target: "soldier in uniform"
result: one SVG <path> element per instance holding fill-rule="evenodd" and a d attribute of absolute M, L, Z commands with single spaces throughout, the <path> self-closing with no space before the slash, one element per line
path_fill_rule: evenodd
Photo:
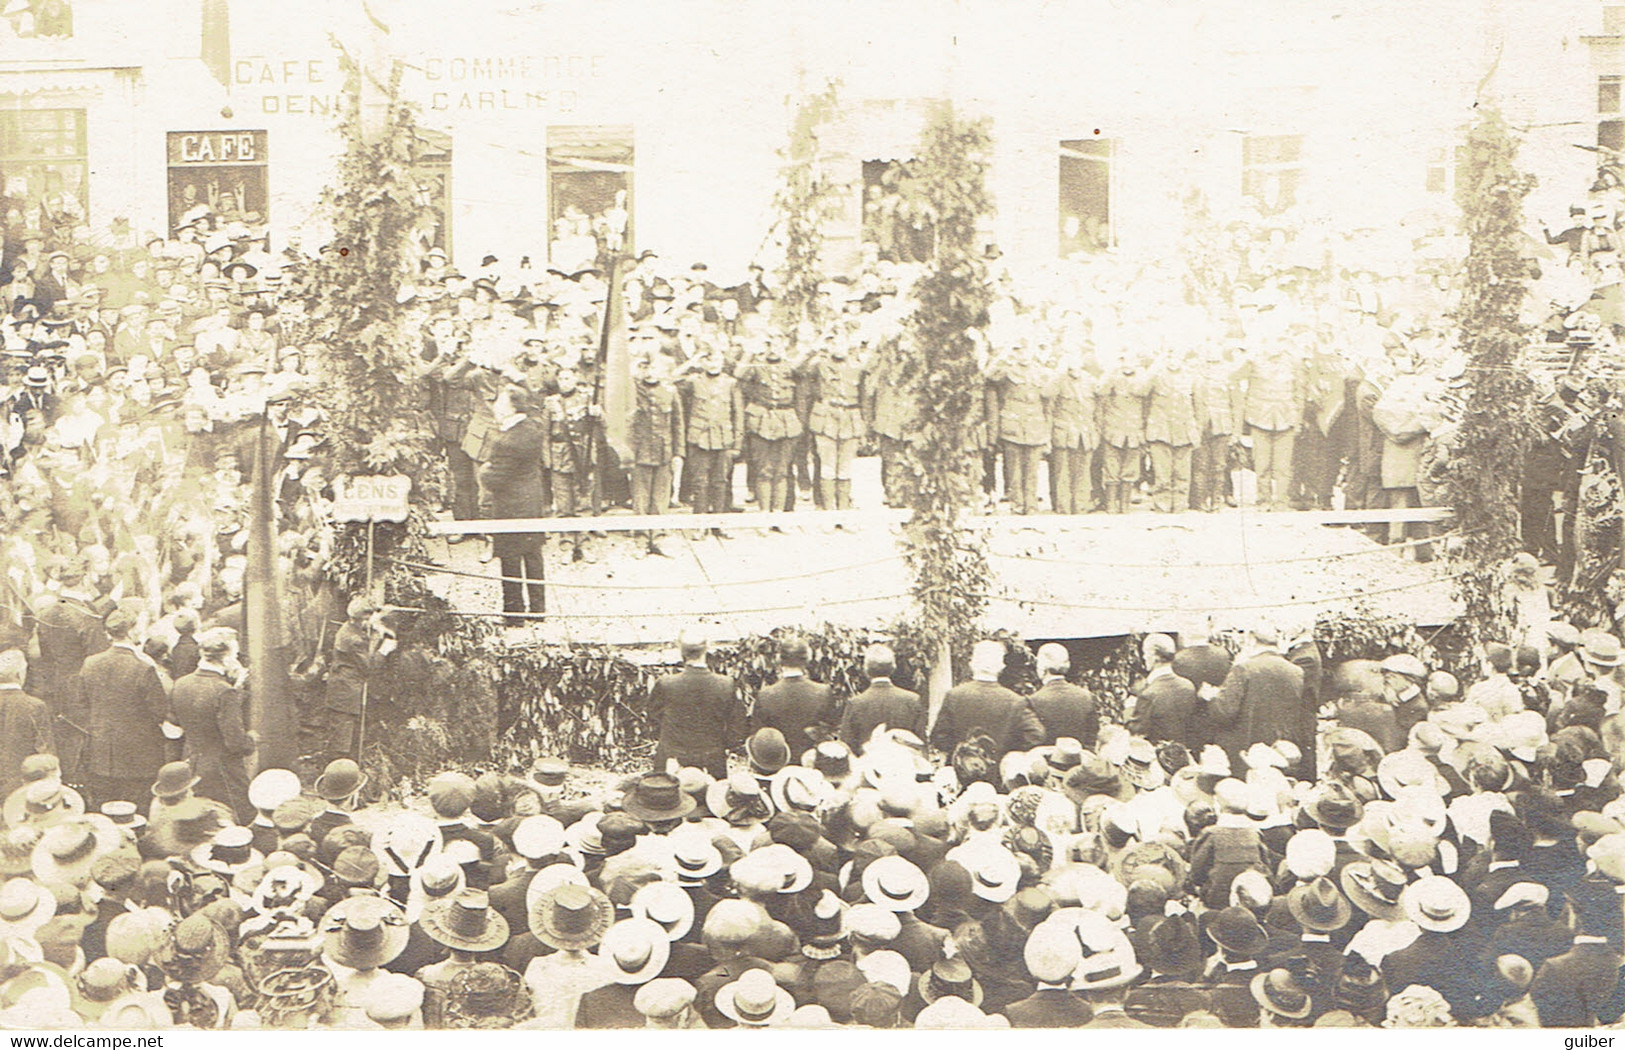
<path fill-rule="evenodd" d="M 487 461 L 480 467 L 482 516 L 518 518 L 540 517 L 546 510 L 544 490 L 548 436 L 539 412 L 535 412 L 535 395 L 521 387 L 507 386 L 499 394 L 492 410 L 500 417 Z M 530 613 L 544 612 L 542 533 L 502 534 L 493 538 L 494 553 L 500 558 L 504 613 L 525 613 L 528 595 Z"/>
<path fill-rule="evenodd" d="M 1228 457 L 1231 439 L 1236 432 L 1236 405 L 1230 368 L 1218 343 L 1212 341 L 1203 350 L 1203 364 L 1194 383 L 1194 400 L 1200 443 L 1193 453 L 1192 476 L 1192 504 L 1202 511 L 1216 511 L 1223 505 L 1226 488 Z"/>
<path fill-rule="evenodd" d="M 693 466 L 693 510 L 698 514 L 724 512 L 727 503 L 726 492 L 732 472 L 732 462 L 739 449 L 743 431 L 743 404 L 737 381 L 724 372 L 721 351 L 711 351 L 697 361 L 700 371 L 686 376 L 681 383 L 686 424 L 686 458 Z"/>
<path fill-rule="evenodd" d="M 1292 474 L 1293 448 L 1298 424 L 1303 414 L 1303 395 L 1302 374 L 1295 360 L 1291 343 L 1282 337 L 1268 343 L 1264 358 L 1251 360 L 1238 371 L 1237 378 L 1244 385 L 1242 421 L 1253 444 L 1254 465 L 1257 473 L 1259 503 L 1277 511 L 1286 508 Z"/>
<path fill-rule="evenodd" d="M 882 351 L 880 363 L 881 374 L 866 389 L 866 420 L 879 445 L 882 483 L 886 507 L 901 506 L 900 476 L 902 451 L 906 435 L 914 424 L 917 410 L 911 397 L 898 380 L 895 361 Z"/>
<path fill-rule="evenodd" d="M 1086 514 L 1094 509 L 1097 494 L 1094 490 L 1091 461 L 1100 437 L 1097 415 L 1097 379 L 1085 369 L 1081 355 L 1072 355 L 1049 383 L 1048 412 L 1051 430 L 1050 481 L 1052 510 L 1057 514 Z"/>
<path fill-rule="evenodd" d="M 1582 379 L 1573 373 L 1559 376 L 1555 389 L 1537 404 L 1534 419 L 1535 433 L 1525 460 L 1521 515 L 1524 548 L 1555 564 L 1564 544 L 1557 528 L 1557 513 L 1563 511 L 1562 501 L 1577 468 L 1576 437 L 1585 427 L 1586 421 L 1581 409 Z"/>
<path fill-rule="evenodd" d="M 1145 403 L 1149 388 L 1149 380 L 1134 357 L 1125 354 L 1118 367 L 1103 378 L 1100 386 L 1102 482 L 1105 488 L 1106 508 L 1109 513 L 1127 513 L 1131 493 L 1139 478 L 1141 453 L 1145 438 Z"/>
<path fill-rule="evenodd" d="M 758 507 L 764 511 L 790 510 L 790 472 L 792 458 L 803 427 L 795 405 L 797 366 L 785 359 L 782 338 L 770 333 L 761 360 L 747 360 L 738 371 L 737 378 L 745 394 L 744 418 L 746 434 L 751 438 L 750 457 Z"/>
<path fill-rule="evenodd" d="M 1002 452 L 1006 496 L 1015 514 L 1028 515 L 1038 513 L 1037 477 L 1038 466 L 1050 437 L 1050 423 L 1045 412 L 1042 381 L 1038 376 L 1029 351 L 1021 347 L 1002 360 L 995 360 L 986 372 L 992 428 Z"/>
<path fill-rule="evenodd" d="M 573 517 L 581 513 L 583 501 L 591 494 L 592 449 L 589 444 L 593 439 L 595 422 L 601 415 L 601 407 L 593 402 L 592 391 L 580 384 L 578 374 L 573 368 L 561 367 L 556 378 L 558 392 L 546 398 L 541 414 L 541 421 L 547 436 L 544 465 L 552 482 L 553 510 L 558 516 Z M 580 561 L 584 556 L 581 532 L 569 533 L 573 560 Z"/>
<path fill-rule="evenodd" d="M 814 403 L 807 428 L 813 433 L 820 466 L 819 484 L 825 507 L 835 509 L 851 508 L 852 462 L 865 431 L 862 403 L 865 375 L 863 364 L 849 358 L 849 348 L 844 334 L 832 334 L 826 341 L 823 352 L 802 365 L 802 369 L 815 378 Z"/>
<path fill-rule="evenodd" d="M 672 488 L 672 464 L 682 450 L 685 429 L 682 401 L 670 376 L 669 357 L 659 351 L 656 339 L 647 330 L 635 334 L 633 352 L 635 356 L 638 381 L 634 389 L 634 403 L 629 426 L 632 457 L 633 514 L 662 515 L 668 512 Z M 659 555 L 658 533 L 650 532 L 646 537 L 648 551 Z"/>
<path fill-rule="evenodd" d="M 1153 508 L 1160 512 L 1183 512 L 1189 509 L 1190 478 L 1193 449 L 1201 435 L 1195 404 L 1195 378 L 1187 366 L 1187 353 L 1165 347 L 1164 363 L 1151 376 L 1146 410 L 1145 435 L 1149 447 L 1153 474 Z"/>
<path fill-rule="evenodd" d="M 455 338 L 450 317 L 437 318 L 425 341 L 424 355 L 433 355 L 434 368 L 429 377 L 428 388 L 431 412 L 453 482 L 453 517 L 460 520 L 476 518 L 478 511 L 478 490 L 476 478 L 476 460 L 463 448 L 470 422 L 476 410 L 477 395 L 467 381 L 453 381 L 450 377 L 453 370 L 465 367 L 461 343 Z"/>

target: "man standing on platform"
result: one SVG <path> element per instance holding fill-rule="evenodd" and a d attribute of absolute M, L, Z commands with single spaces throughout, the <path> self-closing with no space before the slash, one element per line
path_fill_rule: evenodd
<path fill-rule="evenodd" d="M 851 509 L 852 463 L 858 447 L 866 432 L 862 408 L 862 400 L 865 377 L 862 363 L 850 360 L 846 335 L 837 332 L 826 340 L 824 353 L 802 365 L 816 377 L 814 402 L 807 427 L 813 434 L 819 462 L 820 482 L 825 509 Z"/>
<path fill-rule="evenodd" d="M 1298 425 L 1303 415 L 1302 374 L 1295 360 L 1292 345 L 1283 337 L 1270 342 L 1264 357 L 1250 361 L 1238 372 L 1238 378 L 1245 383 L 1243 421 L 1253 445 L 1254 467 L 1258 474 L 1258 503 L 1272 510 L 1286 510 L 1291 479 L 1294 441 Z"/>
<path fill-rule="evenodd" d="M 1212 512 L 1224 506 L 1231 438 L 1236 434 L 1236 402 L 1231 370 L 1218 343 L 1212 341 L 1203 351 L 1203 363 L 1194 383 L 1194 402 L 1200 443 L 1193 453 L 1192 474 L 1192 502 L 1198 510 Z"/>
<path fill-rule="evenodd" d="M 745 430 L 751 441 L 752 473 L 756 483 L 755 493 L 759 509 L 765 512 L 790 510 L 790 471 L 794 451 L 803 430 L 796 408 L 797 365 L 785 360 L 782 338 L 770 333 L 761 360 L 744 363 L 737 374 L 745 402 L 744 412 Z"/>
<path fill-rule="evenodd" d="M 728 486 L 732 475 L 732 462 L 739 449 L 743 434 L 743 406 L 740 391 L 734 378 L 724 373 L 722 353 L 712 349 L 699 361 L 700 372 L 683 378 L 680 386 L 684 399 L 687 457 L 693 464 L 693 507 L 696 514 L 721 513 L 726 510 Z"/>
<path fill-rule="evenodd" d="M 594 403 L 592 391 L 580 385 L 578 373 L 572 368 L 562 367 L 557 376 L 557 393 L 548 397 L 543 405 L 542 424 L 547 436 L 545 464 L 551 478 L 555 515 L 574 518 L 585 509 L 585 501 L 591 494 L 593 458 L 591 443 L 594 439 L 596 423 L 602 412 L 601 406 Z M 582 532 L 569 533 L 573 561 L 584 560 Z"/>
<path fill-rule="evenodd" d="M 1043 388 L 1028 348 L 1018 347 L 990 364 L 987 375 L 991 396 L 988 401 L 996 416 L 991 423 L 1002 453 L 1006 494 L 1013 512 L 1019 515 L 1037 514 L 1038 508 L 1038 467 L 1051 436 L 1043 398 Z"/>
<path fill-rule="evenodd" d="M 678 642 L 684 669 L 660 679 L 652 685 L 646 706 L 646 715 L 657 731 L 657 745 L 652 763 L 656 772 L 664 772 L 668 758 L 682 766 L 699 767 L 718 779 L 727 777 L 727 751 L 744 741 L 746 719 L 734 680 L 710 671 L 707 663 L 708 641 L 698 630 L 690 629 L 682 633 Z"/>
<path fill-rule="evenodd" d="M 885 503 L 889 508 L 902 506 L 900 478 L 904 442 L 915 422 L 917 411 L 912 399 L 897 380 L 895 363 L 886 368 L 887 359 L 883 349 L 880 367 L 886 370 L 868 384 L 865 394 L 867 423 L 880 448 L 881 472 Z"/>
<path fill-rule="evenodd" d="M 486 460 L 480 467 L 481 516 L 492 518 L 538 518 L 545 513 L 544 477 L 547 435 L 541 421 L 535 418 L 535 395 L 519 386 L 508 386 L 498 395 L 494 409 L 499 418 Z M 542 533 L 516 533 L 493 536 L 493 549 L 500 559 L 504 613 L 544 612 Z"/>
<path fill-rule="evenodd" d="M 1051 446 L 1049 478 L 1053 513 L 1069 515 L 1090 513 L 1097 503 L 1090 463 L 1100 438 L 1097 416 L 1096 378 L 1085 369 L 1081 354 L 1068 356 L 1065 366 L 1051 381 L 1048 392 L 1048 415 L 1050 423 Z"/>
<path fill-rule="evenodd" d="M 1152 374 L 1146 409 L 1145 436 L 1149 446 L 1153 476 L 1153 508 L 1160 512 L 1183 512 L 1189 509 L 1192 451 L 1201 435 L 1195 409 L 1195 383 L 1193 375 L 1186 367 L 1186 351 L 1165 346 L 1164 364 Z"/>
<path fill-rule="evenodd" d="M 632 454 L 632 475 L 633 513 L 641 515 L 665 515 L 669 510 L 673 478 L 673 462 L 683 448 L 684 425 L 683 406 L 677 390 L 670 378 L 669 359 L 659 348 L 651 332 L 636 332 L 633 351 L 637 365 L 637 380 L 629 429 Z M 658 532 L 652 531 L 646 534 L 648 553 L 661 554 Z"/>
<path fill-rule="evenodd" d="M 1141 451 L 1145 440 L 1145 404 L 1150 382 L 1141 370 L 1138 361 L 1126 351 L 1119 365 L 1102 380 L 1100 391 L 1101 417 L 1101 478 L 1105 490 L 1106 510 L 1110 513 L 1121 514 L 1128 512 L 1131 494 L 1139 479 Z"/>

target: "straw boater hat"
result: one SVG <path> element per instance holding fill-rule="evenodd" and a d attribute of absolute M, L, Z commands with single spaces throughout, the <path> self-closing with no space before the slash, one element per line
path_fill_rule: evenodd
<path fill-rule="evenodd" d="M 34 848 L 31 863 L 34 875 L 41 883 L 66 883 L 82 885 L 89 880 L 96 859 L 119 848 L 123 841 L 122 834 L 111 822 L 99 817 L 78 819 L 49 828 Z"/>
<path fill-rule="evenodd" d="M 85 811 L 85 802 L 79 792 L 54 778 L 44 778 L 27 783 L 11 792 L 7 797 L 0 812 L 7 826 L 14 827 L 25 823 L 45 828 L 82 815 Z"/>
<path fill-rule="evenodd" d="M 761 969 L 751 969 L 742 974 L 739 979 L 724 985 L 716 992 L 715 1005 L 718 1011 L 742 1027 L 765 1027 L 781 1020 L 795 1009 L 794 999 L 789 992 L 779 987 L 769 971 Z"/>
<path fill-rule="evenodd" d="M 465 890 L 455 896 L 432 901 L 425 906 L 418 922 L 425 934 L 438 943 L 457 950 L 472 952 L 489 952 L 501 947 L 508 941 L 509 928 L 505 919 L 491 910 L 487 893 L 477 890 Z"/>
<path fill-rule="evenodd" d="M 948 852 L 946 859 L 956 861 L 972 875 L 972 892 L 981 899 L 995 903 L 1004 903 L 1015 893 L 1021 874 L 1020 863 L 1011 851 L 991 841 L 981 840 L 956 847 Z"/>
<path fill-rule="evenodd" d="M 559 950 L 584 950 L 598 944 L 614 919 L 614 905 L 606 895 L 594 888 L 568 883 L 556 887 L 542 896 L 529 914 L 531 932 L 542 943 Z"/>
<path fill-rule="evenodd" d="M 774 774 L 769 785 L 769 795 L 776 809 L 781 813 L 794 811 L 813 812 L 830 797 L 831 791 L 828 781 L 816 770 L 797 765 L 784 767 Z"/>
<path fill-rule="evenodd" d="M 660 924 L 648 919 L 631 918 L 615 923 L 604 935 L 597 952 L 597 958 L 614 984 L 641 985 L 659 976 L 669 960 L 670 944 L 667 933 Z"/>
<path fill-rule="evenodd" d="M 290 770 L 273 768 L 260 771 L 251 782 L 248 789 L 249 800 L 256 810 L 267 813 L 274 811 L 281 804 L 300 795 L 301 787 L 298 775 Z"/>
<path fill-rule="evenodd" d="M 786 845 L 775 843 L 752 851 L 742 857 L 729 868 L 736 886 L 784 895 L 798 893 L 812 883 L 813 871 L 809 861 Z"/>
<path fill-rule="evenodd" d="M 709 812 L 731 824 L 739 825 L 757 822 L 764 822 L 772 817 L 774 810 L 770 799 L 766 796 L 757 780 L 748 774 L 739 773 L 708 786 L 705 799 Z"/>
<path fill-rule="evenodd" d="M 724 861 L 720 851 L 705 833 L 697 831 L 673 835 L 668 840 L 673 856 L 673 864 L 679 885 L 698 886 L 722 869 Z"/>
<path fill-rule="evenodd" d="M 262 914 L 276 910 L 298 910 L 317 892 L 321 884 L 320 876 L 305 866 L 287 863 L 270 866 L 268 861 L 268 868 L 252 895 L 251 906 L 254 911 Z M 280 857 L 295 859 L 291 854 L 273 854 L 273 858 Z"/>
<path fill-rule="evenodd" d="M 525 817 L 515 828 L 512 835 L 512 844 L 516 853 L 527 860 L 534 861 L 545 857 L 563 854 L 565 850 L 564 826 L 556 818 L 543 814 Z"/>
<path fill-rule="evenodd" d="M 410 930 L 401 911 L 384 898 L 371 896 L 348 897 L 333 905 L 323 917 L 322 924 L 326 954 L 340 965 L 359 970 L 376 969 L 397 958 L 406 947 Z"/>
<path fill-rule="evenodd" d="M 140 813 L 134 802 L 122 800 L 106 802 L 100 808 L 101 815 L 132 836 L 146 826 L 148 822 L 146 817 Z"/>
<path fill-rule="evenodd" d="M 1426 876 L 1408 885 L 1401 895 L 1401 905 L 1406 917 L 1424 930 L 1443 933 L 1453 932 L 1466 924 L 1471 912 L 1470 901 L 1465 891 L 1452 880 L 1443 876 Z"/>
<path fill-rule="evenodd" d="M 895 912 L 913 911 L 922 905 L 929 895 L 929 882 L 924 873 L 915 865 L 900 856 L 880 857 L 863 869 L 861 882 L 865 895 L 870 902 Z"/>
<path fill-rule="evenodd" d="M 664 881 L 650 883 L 641 887 L 633 894 L 628 907 L 633 918 L 648 919 L 659 924 L 669 941 L 679 941 L 691 931 L 696 915 L 694 899 L 678 885 Z"/>
<path fill-rule="evenodd" d="M 56 910 L 56 902 L 52 893 L 42 885 L 25 878 L 12 878 L 0 887 L 0 939 L 31 938 L 35 931 L 51 920 Z"/>
<path fill-rule="evenodd" d="M 213 872 L 231 879 L 250 868 L 263 865 L 264 857 L 259 851 L 252 848 L 252 833 L 249 828 L 233 825 L 218 829 L 210 842 L 201 844 L 192 850 L 190 856 L 193 863 L 204 870 Z"/>

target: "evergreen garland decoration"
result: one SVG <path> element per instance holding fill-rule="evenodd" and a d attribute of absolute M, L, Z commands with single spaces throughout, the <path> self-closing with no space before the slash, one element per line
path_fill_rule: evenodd
<path fill-rule="evenodd" d="M 1523 228 L 1522 203 L 1537 181 L 1517 167 L 1518 143 L 1498 109 L 1484 104 L 1467 136 L 1464 161 L 1458 166 L 1458 200 L 1469 245 L 1464 285 L 1455 318 L 1460 327 L 1460 344 L 1467 357 L 1468 391 L 1457 443 L 1460 453 L 1449 462 L 1445 493 L 1455 512 L 1460 543 L 1453 547 L 1467 628 L 1477 638 L 1507 639 L 1510 626 L 1501 598 L 1506 560 L 1520 548 L 1518 514 L 1521 468 L 1531 429 L 1533 385 L 1520 365 L 1529 330 L 1519 319 L 1532 264 L 1518 251 Z"/>
<path fill-rule="evenodd" d="M 980 501 L 979 479 L 984 407 L 981 361 L 994 293 L 978 230 L 995 209 L 986 182 L 991 146 L 989 120 L 962 117 L 948 101 L 936 104 L 924 130 L 917 158 L 898 190 L 933 234 L 934 253 L 913 291 L 916 304 L 899 342 L 897 380 L 922 409 L 916 427 L 904 442 L 899 487 L 904 504 L 913 511 L 902 535 L 921 626 L 935 645 L 962 645 L 971 638 L 985 609 L 992 577 L 983 536 L 960 525 L 960 515 Z"/>
<path fill-rule="evenodd" d="M 778 271 L 774 316 L 778 330 L 786 333 L 792 357 L 798 350 L 798 326 L 806 322 L 820 327 L 827 319 L 819 315 L 819 287 L 825 276 L 822 266 L 823 228 L 839 209 L 841 187 L 825 169 L 820 150 L 819 129 L 838 113 L 838 82 L 831 80 L 820 93 L 802 98 L 791 123 L 789 143 L 779 152 L 784 161 L 773 205 L 779 217 L 773 234 L 780 240 L 784 257 Z"/>

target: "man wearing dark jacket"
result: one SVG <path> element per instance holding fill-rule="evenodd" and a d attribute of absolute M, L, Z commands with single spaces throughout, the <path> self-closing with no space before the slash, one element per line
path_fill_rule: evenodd
<path fill-rule="evenodd" d="M 1196 749 L 1204 742 L 1194 736 L 1197 695 L 1193 684 L 1175 673 L 1173 664 L 1176 648 L 1172 638 L 1162 633 L 1147 636 L 1142 645 L 1143 660 L 1149 669 L 1147 676 L 1134 688 L 1135 702 L 1129 725 L 1130 732 L 1155 743 L 1174 742 Z"/>
<path fill-rule="evenodd" d="M 88 738 L 83 757 L 83 769 L 96 805 L 115 800 L 142 800 L 165 760 L 165 741 L 160 727 L 167 717 L 168 700 L 155 669 L 143 658 L 129 636 L 136 618 L 124 609 L 114 609 L 104 623 L 111 647 L 86 659 L 78 679 L 83 692 Z"/>
<path fill-rule="evenodd" d="M 860 751 L 875 730 L 882 726 L 910 731 L 923 740 L 926 734 L 926 705 L 918 694 L 896 686 L 891 679 L 895 671 L 896 657 L 890 646 L 877 644 L 869 647 L 864 654 L 864 672 L 870 683 L 862 693 L 848 701 L 840 727 L 839 738 L 855 751 Z"/>
<path fill-rule="evenodd" d="M 0 650 L 0 791 L 7 795 L 23 783 L 21 768 L 23 762 L 29 755 L 52 752 L 52 740 L 49 713 L 45 702 L 23 691 L 22 685 L 27 673 L 26 659 L 20 650 Z"/>
<path fill-rule="evenodd" d="M 1241 769 L 1240 753 L 1254 743 L 1270 744 L 1283 739 L 1293 742 L 1302 750 L 1304 768 L 1296 775 L 1313 781 L 1316 711 L 1305 704 L 1303 694 L 1304 672 L 1278 652 L 1278 635 L 1272 626 L 1258 625 L 1249 632 L 1250 650 L 1245 650 L 1233 666 L 1218 696 L 1208 706 L 1207 717 L 1214 730 L 1215 741 L 1229 753 L 1233 769 Z"/>
<path fill-rule="evenodd" d="M 517 387 L 504 387 L 493 408 L 499 429 L 490 447 L 487 460 L 479 467 L 481 518 L 537 518 L 545 514 L 544 466 L 548 445 L 548 432 L 534 414 L 537 407 L 531 394 Z M 539 533 L 501 534 L 493 537 L 493 551 L 500 560 L 504 613 L 521 613 L 528 612 L 537 613 L 545 610 L 542 553 L 543 536 Z"/>
<path fill-rule="evenodd" d="M 1005 661 L 1005 645 L 996 641 L 982 641 L 974 646 L 971 662 L 973 680 L 956 686 L 947 693 L 929 742 L 945 754 L 951 754 L 958 744 L 980 734 L 988 735 L 993 741 L 993 758 L 998 758 L 1013 750 L 1027 750 L 1037 746 L 1044 739 L 1044 728 L 1025 699 L 997 682 Z"/>
<path fill-rule="evenodd" d="M 244 728 L 246 696 L 229 681 L 224 664 L 233 644 L 232 631 L 217 627 L 199 638 L 201 658 L 198 670 L 175 683 L 171 700 L 174 721 L 184 732 L 184 757 L 199 778 L 196 794 L 227 804 L 242 824 L 252 819 L 254 811 L 247 798 L 248 779 L 245 761 L 258 745 L 257 734 Z"/>
<path fill-rule="evenodd" d="M 805 639 L 797 637 L 780 643 L 780 680 L 759 692 L 749 723 L 749 731 L 770 727 L 778 729 L 783 735 L 793 761 L 817 743 L 830 738 L 834 732 L 837 715 L 835 700 L 828 685 L 816 682 L 807 676 L 806 667 L 810 659 L 810 649 Z"/>
<path fill-rule="evenodd" d="M 656 772 L 664 772 L 667 759 L 676 759 L 680 765 L 700 767 L 718 779 L 727 776 L 727 750 L 740 744 L 745 734 L 745 717 L 733 680 L 709 670 L 706 661 L 709 643 L 699 632 L 686 631 L 678 643 L 685 666 L 681 672 L 663 677 L 652 686 L 646 707 L 647 718 L 658 727 L 657 746 L 652 763 Z"/>
<path fill-rule="evenodd" d="M 1028 703 L 1045 730 L 1043 743 L 1053 745 L 1059 738 L 1075 738 L 1087 749 L 1094 748 L 1099 729 L 1099 712 L 1094 696 L 1088 689 L 1068 681 L 1066 677 L 1070 669 L 1070 655 L 1063 645 L 1048 642 L 1038 650 L 1036 659 L 1037 670 L 1043 685 L 1028 698 Z"/>

